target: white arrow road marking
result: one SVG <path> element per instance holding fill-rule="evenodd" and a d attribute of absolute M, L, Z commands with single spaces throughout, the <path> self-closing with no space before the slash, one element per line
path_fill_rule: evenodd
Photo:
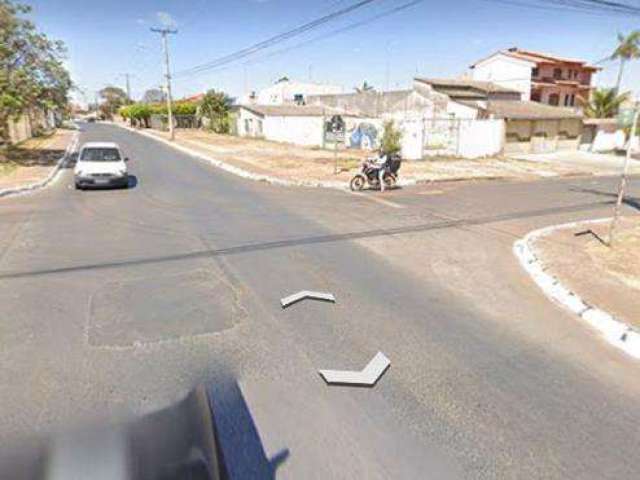
<path fill-rule="evenodd" d="M 307 298 L 316 300 L 327 301 L 335 303 L 335 298 L 333 294 L 329 293 L 318 292 L 308 291 L 301 291 L 281 299 L 282 308 L 285 308 L 291 305 Z"/>
<path fill-rule="evenodd" d="M 390 366 L 390 361 L 383 353 L 378 352 L 375 356 L 362 371 L 319 370 L 320 374 L 328 384 L 362 385 L 373 386 L 377 381 Z"/>

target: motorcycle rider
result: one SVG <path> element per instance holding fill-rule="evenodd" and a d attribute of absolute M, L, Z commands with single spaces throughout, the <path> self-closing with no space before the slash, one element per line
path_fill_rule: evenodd
<path fill-rule="evenodd" d="M 378 174 L 379 183 L 381 191 L 382 192 L 386 191 L 385 190 L 384 176 L 388 169 L 388 155 L 381 150 L 380 149 L 377 156 L 372 163 L 378 170 L 377 174 Z"/>

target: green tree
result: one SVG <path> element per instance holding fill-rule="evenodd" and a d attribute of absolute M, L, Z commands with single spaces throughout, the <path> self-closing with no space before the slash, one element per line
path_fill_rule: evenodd
<path fill-rule="evenodd" d="M 154 89 L 149 89 L 145 91 L 143 95 L 142 102 L 148 104 L 158 103 L 166 101 L 166 96 L 162 90 L 153 88 Z"/>
<path fill-rule="evenodd" d="M 73 84 L 62 62 L 66 53 L 63 42 L 50 40 L 46 35 L 38 31 L 33 23 L 24 17 L 31 11 L 30 7 L 10 0 L 0 0 L 0 142 L 8 144 L 8 122 L 10 118 L 19 116 L 32 108 L 39 107 L 45 109 L 65 109 L 68 103 L 68 94 Z"/>
<path fill-rule="evenodd" d="M 223 92 L 218 92 L 212 89 L 206 92 L 199 105 L 199 114 L 208 120 L 208 127 L 217 133 L 229 133 L 230 129 L 230 119 L 229 115 L 233 99 Z"/>
<path fill-rule="evenodd" d="M 618 111 L 621 104 L 629 98 L 629 92 L 618 94 L 615 88 L 604 88 L 594 90 L 589 101 L 581 100 L 585 115 L 591 118 L 610 118 L 615 116 Z"/>
<path fill-rule="evenodd" d="M 392 155 L 397 153 L 401 151 L 401 144 L 402 132 L 396 128 L 394 123 L 392 120 L 384 123 L 384 128 L 383 135 L 381 141 L 381 152 L 386 155 Z"/>
<path fill-rule="evenodd" d="M 120 107 L 129 104 L 130 102 L 125 91 L 119 87 L 113 86 L 107 86 L 98 92 L 100 97 L 103 101 L 100 106 L 100 110 L 105 118 L 111 119 L 115 113 L 119 111 Z"/>
<path fill-rule="evenodd" d="M 619 70 L 615 90 L 619 93 L 621 85 L 624 68 L 627 62 L 634 59 L 640 58 L 640 30 L 635 30 L 626 36 L 618 32 L 618 45 L 610 58 L 612 60 L 619 60 Z"/>

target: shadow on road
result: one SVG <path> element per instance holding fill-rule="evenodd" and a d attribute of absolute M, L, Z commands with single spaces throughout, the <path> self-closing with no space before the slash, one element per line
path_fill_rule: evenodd
<path fill-rule="evenodd" d="M 234 379 L 229 378 L 208 387 L 207 394 L 218 440 L 219 450 L 218 454 L 225 467 L 227 478 L 232 479 L 262 479 L 266 480 L 275 479 L 277 470 L 288 458 L 290 453 L 289 449 L 285 448 L 269 459 L 263 447 L 257 428 L 239 385 Z"/>
<path fill-rule="evenodd" d="M 102 263 L 86 264 L 58 267 L 28 271 L 8 272 L 0 274 L 0 279 L 14 279 L 35 276 L 71 273 L 85 271 L 127 267 L 221 256 L 226 256 L 300 246 L 331 243 L 404 234 L 473 226 L 559 214 L 586 211 L 614 205 L 615 200 L 606 201 L 543 209 L 466 219 L 457 219 L 383 229 L 377 229 L 354 232 L 314 236 L 267 242 L 247 244 L 218 249 L 205 250 L 162 256 L 122 260 Z"/>
<path fill-rule="evenodd" d="M 608 192 L 595 189 L 583 188 L 572 188 L 569 190 L 573 192 L 584 193 L 589 193 L 594 195 L 612 198 L 617 200 L 618 192 Z M 640 211 L 640 198 L 635 197 L 625 196 L 623 200 L 623 203 L 628 206 Z"/>

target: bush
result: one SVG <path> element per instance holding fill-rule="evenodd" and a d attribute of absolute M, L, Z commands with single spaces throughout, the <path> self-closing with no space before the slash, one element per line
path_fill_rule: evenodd
<path fill-rule="evenodd" d="M 197 111 L 197 106 L 195 103 L 185 102 L 176 103 L 173 107 L 173 113 L 176 115 L 195 115 Z"/>
<path fill-rule="evenodd" d="M 131 105 L 125 106 L 120 108 L 118 112 L 124 118 L 129 120 L 132 125 L 139 126 L 147 128 L 149 127 L 149 120 L 152 113 L 152 109 L 148 105 L 141 103 L 137 103 Z"/>
<path fill-rule="evenodd" d="M 402 132 L 396 128 L 394 123 L 392 120 L 384 123 L 384 130 L 383 135 L 381 141 L 381 150 L 383 154 L 387 155 L 391 155 L 396 154 L 401 151 L 402 147 L 401 144 Z"/>
<path fill-rule="evenodd" d="M 199 115 L 208 120 L 203 123 L 210 129 L 217 133 L 226 134 L 230 133 L 232 128 L 230 114 L 232 99 L 223 92 L 218 92 L 212 89 L 207 91 L 200 103 L 199 108 Z"/>

